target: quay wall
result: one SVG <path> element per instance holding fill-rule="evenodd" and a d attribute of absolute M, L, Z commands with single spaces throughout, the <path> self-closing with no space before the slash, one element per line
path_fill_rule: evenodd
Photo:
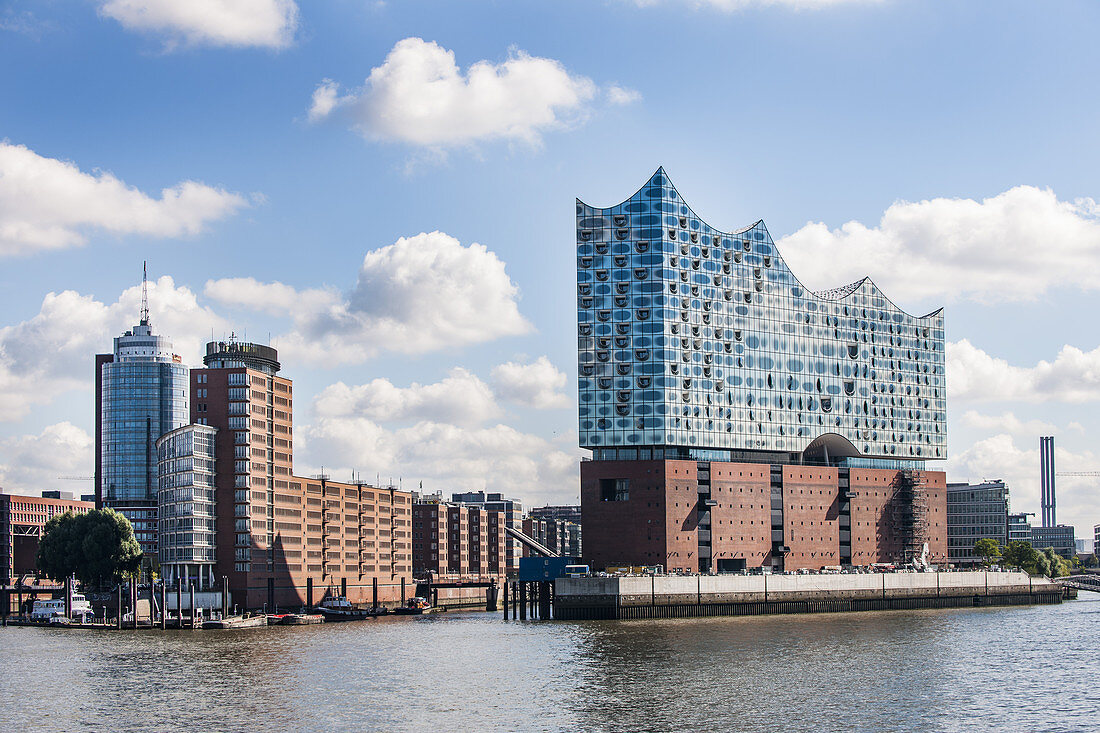
<path fill-rule="evenodd" d="M 952 607 L 983 605 L 1015 605 L 1062 602 L 1062 587 L 1044 578 L 1033 578 L 1022 572 L 974 572 L 790 575 L 702 576 L 639 576 L 560 578 L 555 581 L 554 617 L 559 619 L 675 617 L 868 610 L 885 610 L 895 608 Z"/>

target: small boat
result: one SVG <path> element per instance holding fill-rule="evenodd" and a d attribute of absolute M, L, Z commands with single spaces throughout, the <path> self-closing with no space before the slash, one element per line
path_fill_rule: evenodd
<path fill-rule="evenodd" d="M 278 622 L 282 625 L 299 625 L 318 624 L 322 623 L 325 619 L 324 615 L 320 614 L 296 613 L 284 614 Z"/>
<path fill-rule="evenodd" d="M 249 628 L 269 625 L 267 615 L 263 614 L 249 616 L 230 616 L 222 619 L 205 621 L 202 625 L 202 629 L 228 629 Z"/>
<path fill-rule="evenodd" d="M 409 599 L 405 606 L 394 609 L 393 613 L 400 615 L 419 615 L 429 613 L 432 609 L 430 604 L 425 598 L 419 597 L 414 597 Z"/>
<path fill-rule="evenodd" d="M 371 615 L 368 611 L 362 610 L 351 604 L 345 596 L 335 596 L 324 599 L 315 610 L 322 615 L 326 621 L 347 621 L 365 619 Z"/>

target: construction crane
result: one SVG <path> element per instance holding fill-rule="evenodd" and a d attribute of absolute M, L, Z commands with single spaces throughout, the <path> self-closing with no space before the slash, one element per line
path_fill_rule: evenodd
<path fill-rule="evenodd" d="M 1079 472 L 1057 472 L 1055 476 L 1072 477 L 1100 477 L 1100 471 L 1083 471 Z"/>
<path fill-rule="evenodd" d="M 85 481 L 90 481 L 94 480 L 94 477 L 88 476 L 58 476 L 57 479 L 60 480 Z"/>

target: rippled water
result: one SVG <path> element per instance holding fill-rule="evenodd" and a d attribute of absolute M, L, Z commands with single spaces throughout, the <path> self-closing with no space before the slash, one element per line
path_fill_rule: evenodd
<path fill-rule="evenodd" d="M 516 622 L 481 613 L 381 619 L 353 623 L 212 632 L 89 631 L 8 627 L 0 631 L 0 730 L 135 730 L 332 731 L 468 730 L 1015 731 L 1100 729 L 1100 595 L 1082 593 L 1083 599 L 1058 606 L 654 621 Z"/>

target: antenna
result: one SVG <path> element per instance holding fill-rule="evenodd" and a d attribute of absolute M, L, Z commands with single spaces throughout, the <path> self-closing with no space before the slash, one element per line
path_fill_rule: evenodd
<path fill-rule="evenodd" d="M 142 299 L 140 325 L 145 326 L 149 326 L 149 312 L 148 305 L 147 282 L 147 262 L 143 261 Z"/>

